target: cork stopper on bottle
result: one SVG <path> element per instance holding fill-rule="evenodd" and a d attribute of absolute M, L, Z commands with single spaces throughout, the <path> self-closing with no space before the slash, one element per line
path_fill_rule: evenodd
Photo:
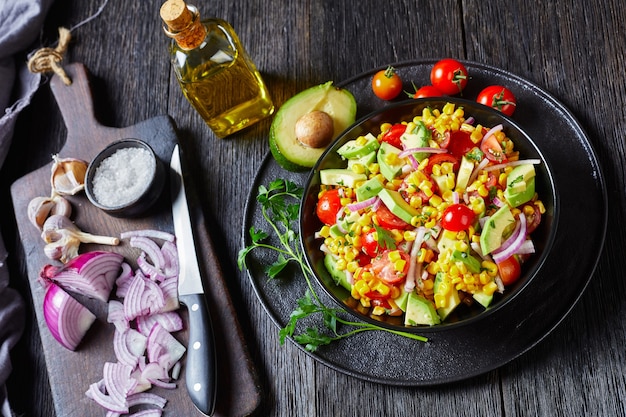
<path fill-rule="evenodd" d="M 202 44 L 206 35 L 206 31 L 200 20 L 199 13 L 195 7 L 186 4 L 184 0 L 168 0 L 161 6 L 160 13 L 161 17 L 165 24 L 164 30 L 167 35 L 175 40 L 180 47 L 185 50 L 190 50 L 196 48 Z"/>
<path fill-rule="evenodd" d="M 186 3 L 182 0 L 167 0 L 162 6 L 160 10 L 160 15 L 162 19 L 167 25 L 172 32 L 177 32 L 185 28 L 190 23 L 193 18 L 191 11 L 187 7 Z"/>

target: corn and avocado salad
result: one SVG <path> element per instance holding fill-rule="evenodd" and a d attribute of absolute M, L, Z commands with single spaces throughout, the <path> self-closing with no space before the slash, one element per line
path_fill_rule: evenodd
<path fill-rule="evenodd" d="M 483 126 L 466 116 L 463 108 L 448 102 L 440 108 L 427 107 L 412 119 L 396 123 L 382 123 L 379 134 L 370 133 L 348 141 L 336 150 L 346 164 L 342 167 L 319 170 L 321 184 L 315 212 L 323 225 L 316 235 L 321 241 L 320 247 L 324 254 L 324 263 L 334 281 L 350 292 L 353 307 L 372 316 L 392 317 L 408 326 L 435 325 L 445 321 L 458 306 L 479 304 L 483 308 L 489 307 L 496 293 L 502 293 L 521 276 L 522 264 L 536 251 L 530 236 L 540 223 L 545 209 L 535 189 L 535 166 L 542 162 L 538 159 L 521 159 L 503 125 Z"/>

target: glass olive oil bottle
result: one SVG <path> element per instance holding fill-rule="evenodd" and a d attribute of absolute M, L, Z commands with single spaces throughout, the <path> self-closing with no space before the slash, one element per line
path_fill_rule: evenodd
<path fill-rule="evenodd" d="M 162 6 L 160 12 L 166 34 L 173 39 L 170 48 L 171 62 L 184 95 L 198 112 L 217 136 L 223 138 L 249 126 L 271 115 L 274 111 L 273 102 L 258 70 L 247 54 L 230 24 L 219 18 L 201 19 L 197 9 L 181 0 L 168 0 Z"/>

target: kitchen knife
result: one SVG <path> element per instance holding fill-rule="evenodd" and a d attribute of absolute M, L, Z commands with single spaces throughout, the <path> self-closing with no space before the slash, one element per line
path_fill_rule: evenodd
<path fill-rule="evenodd" d="M 180 302 L 187 307 L 189 319 L 189 342 L 187 350 L 187 359 L 185 369 L 187 390 L 192 401 L 199 411 L 209 416 L 214 412 L 216 397 L 216 369 L 215 346 L 212 325 L 199 268 L 191 221 L 182 172 L 179 148 L 176 144 L 172 156 L 170 166 L 172 205 L 173 221 L 179 260 L 179 278 L 178 289 Z"/>

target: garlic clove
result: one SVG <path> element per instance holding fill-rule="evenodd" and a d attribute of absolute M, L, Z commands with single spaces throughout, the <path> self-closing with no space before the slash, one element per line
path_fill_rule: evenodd
<path fill-rule="evenodd" d="M 59 195 L 57 195 L 52 198 L 55 203 L 50 212 L 51 215 L 60 215 L 70 218 L 72 211 L 72 206 L 70 202 L 65 198 Z"/>
<path fill-rule="evenodd" d="M 88 165 L 86 161 L 74 158 L 61 158 L 57 155 L 53 155 L 54 162 L 51 168 L 51 183 L 53 194 L 56 193 L 63 195 L 73 195 L 84 189 L 84 185 L 86 172 Z"/>
<path fill-rule="evenodd" d="M 44 223 L 48 217 L 51 211 L 55 207 L 55 202 L 51 198 L 47 197 L 35 197 L 29 202 L 27 210 L 28 217 L 32 224 L 36 226 L 37 228 L 42 229 Z"/>

